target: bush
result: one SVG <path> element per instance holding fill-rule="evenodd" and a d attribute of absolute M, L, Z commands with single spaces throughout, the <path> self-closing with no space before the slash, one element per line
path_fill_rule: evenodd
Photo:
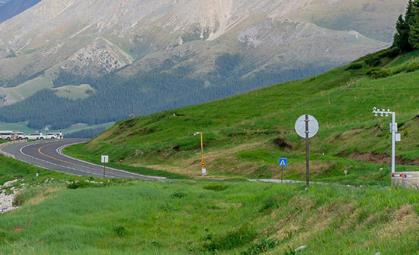
<path fill-rule="evenodd" d="M 360 60 L 364 60 L 367 65 L 371 67 L 376 67 L 393 59 L 399 55 L 400 53 L 399 49 L 395 48 L 389 48 L 379 52 L 368 55 Z"/>
<path fill-rule="evenodd" d="M 406 72 L 413 72 L 417 70 L 419 70 L 419 62 L 411 62 L 410 64 L 409 62 L 406 68 Z"/>
<path fill-rule="evenodd" d="M 375 79 L 384 78 L 392 75 L 392 74 L 389 70 L 382 68 L 373 68 L 375 69 L 371 69 L 367 74 L 372 78 Z"/>

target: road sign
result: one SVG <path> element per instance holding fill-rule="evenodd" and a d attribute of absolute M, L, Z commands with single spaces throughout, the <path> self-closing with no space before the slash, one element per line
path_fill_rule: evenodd
<path fill-rule="evenodd" d="M 286 158 L 282 158 L 284 157 L 280 158 L 278 162 L 279 162 L 279 166 L 282 167 L 287 167 L 288 163 L 288 159 Z"/>
<path fill-rule="evenodd" d="M 295 129 L 298 135 L 303 138 L 305 139 L 306 147 L 306 183 L 307 187 L 309 186 L 310 178 L 310 138 L 314 137 L 318 132 L 319 130 L 319 124 L 315 117 L 314 117 L 310 115 L 306 114 L 301 116 L 297 119 L 297 120 L 295 124 Z"/>
<path fill-rule="evenodd" d="M 396 133 L 396 139 L 395 137 L 396 141 L 397 142 L 401 142 L 401 134 L 400 133 Z"/>
<path fill-rule="evenodd" d="M 102 164 L 106 164 L 109 163 L 109 156 L 107 155 L 102 155 L 101 158 L 101 162 Z"/>
<path fill-rule="evenodd" d="M 315 117 L 314 117 L 310 115 L 301 115 L 297 120 L 295 124 L 295 129 L 298 135 L 303 138 L 307 138 L 306 136 L 306 132 L 308 132 L 308 138 L 312 138 L 313 137 L 318 133 L 319 129 L 319 124 Z M 308 131 L 306 131 L 306 122 L 308 125 Z"/>
<path fill-rule="evenodd" d="M 282 158 L 279 158 L 278 163 L 281 168 L 281 182 L 283 181 L 284 175 L 284 168 L 286 168 L 288 164 L 288 159 L 284 157 L 280 157 Z"/>

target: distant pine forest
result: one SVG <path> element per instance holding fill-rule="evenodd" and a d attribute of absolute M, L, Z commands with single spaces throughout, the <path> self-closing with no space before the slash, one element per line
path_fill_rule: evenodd
<path fill-rule="evenodd" d="M 217 62 L 218 67 L 211 77 L 210 86 L 205 86 L 206 81 L 188 78 L 189 68 L 178 69 L 175 74 L 164 72 L 164 66 L 154 72 L 144 73 L 128 78 L 124 78 L 116 74 L 105 75 L 99 79 L 80 77 L 64 72 L 60 73 L 53 83 L 57 87 L 69 84 L 89 84 L 96 90 L 95 94 L 85 100 L 72 100 L 56 96 L 52 90 L 43 90 L 25 100 L 12 105 L 0 108 L 0 121 L 7 122 L 18 122 L 27 121 L 30 128 L 41 129 L 48 126 L 54 129 L 64 129 L 76 123 L 83 123 L 92 125 L 117 121 L 132 116 L 139 116 L 223 98 L 273 84 L 310 76 L 329 70 L 333 66 L 310 66 L 297 70 L 283 71 L 276 73 L 260 73 L 254 78 L 242 80 L 231 63 L 232 57 L 222 59 Z M 25 79 L 19 79 L 20 83 Z"/>

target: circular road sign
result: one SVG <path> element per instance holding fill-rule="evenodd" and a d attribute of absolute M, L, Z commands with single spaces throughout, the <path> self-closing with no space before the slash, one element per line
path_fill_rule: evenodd
<path fill-rule="evenodd" d="M 313 137 L 318 133 L 319 129 L 319 124 L 315 117 L 314 117 L 310 115 L 302 115 L 297 120 L 295 124 L 295 129 L 298 135 L 303 138 L 306 138 L 306 116 L 308 117 L 308 138 L 312 138 Z"/>

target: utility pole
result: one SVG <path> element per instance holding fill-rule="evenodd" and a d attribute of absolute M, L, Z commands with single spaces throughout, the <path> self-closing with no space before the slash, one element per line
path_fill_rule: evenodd
<path fill-rule="evenodd" d="M 201 172 L 202 176 L 206 176 L 207 175 L 207 171 L 206 167 L 204 151 L 204 135 L 202 131 L 198 132 L 195 132 L 194 135 L 200 135 L 200 139 L 201 155 Z"/>
<path fill-rule="evenodd" d="M 383 109 L 379 109 L 375 107 L 373 109 L 373 114 L 377 117 L 379 116 L 384 117 L 388 117 L 390 114 L 392 118 L 392 121 L 390 125 L 391 139 L 391 147 L 392 145 L 391 152 L 391 172 L 393 175 L 396 171 L 396 142 L 400 142 L 401 140 L 401 136 L 398 132 L 398 127 L 396 121 L 396 113 L 392 111 Z"/>

